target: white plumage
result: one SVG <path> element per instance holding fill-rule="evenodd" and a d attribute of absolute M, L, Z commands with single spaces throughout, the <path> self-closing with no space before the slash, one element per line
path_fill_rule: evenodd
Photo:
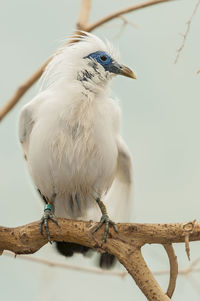
<path fill-rule="evenodd" d="M 49 203 L 54 202 L 56 216 L 86 220 L 99 220 L 101 215 L 95 200 L 99 198 L 105 201 L 108 211 L 108 215 L 117 222 L 127 221 L 130 210 L 129 202 L 131 185 L 131 161 L 128 149 L 120 135 L 120 109 L 118 103 L 109 97 L 108 83 L 115 73 L 125 75 L 134 78 L 134 74 L 125 66 L 116 64 L 117 59 L 111 47 L 92 34 L 79 38 L 79 42 L 67 45 L 58 51 L 44 72 L 42 89 L 34 99 L 23 107 L 20 115 L 19 128 L 19 135 L 30 173 L 37 188 Z M 88 55 L 95 53 L 106 53 L 112 60 L 110 64 L 100 63 L 93 57 Z M 119 72 L 108 71 L 107 69 L 114 65 L 121 68 Z"/>

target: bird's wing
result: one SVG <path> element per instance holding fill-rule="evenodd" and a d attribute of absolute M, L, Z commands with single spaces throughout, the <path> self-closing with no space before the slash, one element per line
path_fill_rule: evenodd
<path fill-rule="evenodd" d="M 132 162 L 130 153 L 127 146 L 120 136 L 117 141 L 118 153 L 118 164 L 115 178 L 111 187 L 106 196 L 104 201 L 107 209 L 108 214 L 113 221 L 118 222 L 128 222 L 130 218 L 131 206 L 130 197 L 131 199 L 132 177 Z"/>
<path fill-rule="evenodd" d="M 45 92 L 41 92 L 35 97 L 27 104 L 23 107 L 20 113 L 19 120 L 19 124 L 18 133 L 20 142 L 22 145 L 23 150 L 26 156 L 28 151 L 30 135 L 34 126 L 36 118 L 40 105 L 44 103 L 47 98 L 48 100 L 49 95 Z"/>
<path fill-rule="evenodd" d="M 32 114 L 30 109 L 28 108 L 30 107 L 25 106 L 22 110 L 20 115 L 19 122 L 19 135 L 20 143 L 23 145 L 27 140 L 28 139 L 33 127 L 34 121 L 32 117 Z"/>
<path fill-rule="evenodd" d="M 34 118 L 33 120 L 32 112 L 29 106 L 27 104 L 22 110 L 20 115 L 19 122 L 19 139 L 23 149 L 25 156 L 27 155 L 29 142 L 30 133 L 31 133 L 34 123 Z"/>
<path fill-rule="evenodd" d="M 23 149 L 25 156 L 27 156 L 27 154 L 29 146 L 29 141 L 30 135 L 34 126 L 36 113 L 41 104 L 44 103 L 47 96 L 44 91 L 40 93 L 27 104 L 22 108 L 19 119 L 19 129 L 18 135 L 19 133 L 19 139 Z"/>

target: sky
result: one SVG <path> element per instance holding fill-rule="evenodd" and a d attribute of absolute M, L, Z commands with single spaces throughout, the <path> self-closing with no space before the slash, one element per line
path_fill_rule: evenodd
<path fill-rule="evenodd" d="M 200 141 L 199 137 L 200 119 L 200 75 L 196 74 L 200 66 L 199 56 L 200 50 L 199 34 L 200 26 L 200 8 L 193 19 L 188 37 L 178 62 L 174 64 L 177 51 L 181 44 L 187 21 L 190 17 L 197 1 L 181 0 L 154 6 L 126 15 L 129 23 L 124 29 L 122 19 L 117 19 L 94 31 L 100 37 L 109 39 L 120 50 L 122 63 L 128 65 L 137 75 L 137 81 L 132 81 L 126 78 L 118 77 L 112 81 L 112 95 L 120 99 L 120 105 L 122 109 L 122 134 L 128 144 L 133 158 L 134 180 L 134 192 L 132 218 L 132 222 L 151 223 L 185 222 L 200 218 L 200 158 Z M 0 34 L 1 38 L 0 57 L 0 107 L 10 98 L 18 86 L 32 74 L 67 38 L 74 30 L 80 6 L 80 1 L 46 1 L 32 0 L 4 1 L 0 0 Z M 123 279 L 117 276 L 97 275 L 74 271 L 48 267 L 19 259 L 13 259 L 4 255 L 0 259 L 1 268 L 0 279 L 0 292 L 1 300 L 39 301 L 88 300 L 132 300 L 142 301 L 146 300 L 129 275 Z M 26 168 L 17 134 L 19 112 L 23 105 L 30 101 L 38 91 L 38 84 L 35 84 L 0 124 L 0 225 L 12 227 L 23 225 L 41 218 L 43 207 Z M 179 276 L 173 300 L 199 300 L 199 274 L 192 274 L 187 277 Z M 90 258 L 77 255 L 71 259 L 66 259 L 56 254 L 52 246 L 47 245 L 33 256 L 85 267 L 95 267 L 96 256 Z M 107 14 L 137 2 L 129 0 L 92 1 L 91 22 Z M 151 269 L 157 271 L 168 269 L 168 261 L 161 245 L 144 246 L 143 253 Z M 187 267 L 188 263 L 183 244 L 176 244 L 175 248 L 178 258 L 180 269 Z M 191 243 L 191 261 L 199 256 L 200 242 Z M 168 283 L 168 275 L 156 277 L 165 291 Z M 116 264 L 115 271 L 123 270 L 120 264 Z"/>

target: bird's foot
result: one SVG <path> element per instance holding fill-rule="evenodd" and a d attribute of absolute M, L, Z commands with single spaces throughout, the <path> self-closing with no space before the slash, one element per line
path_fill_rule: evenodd
<path fill-rule="evenodd" d="M 48 224 L 48 220 L 51 220 L 59 226 L 59 224 L 54 214 L 53 213 L 53 205 L 49 203 L 47 204 L 46 204 L 44 209 L 44 213 L 40 221 L 39 228 L 41 234 L 43 235 L 43 231 L 42 227 L 44 223 L 44 228 L 49 242 L 52 243 L 51 240 L 49 228 Z"/>
<path fill-rule="evenodd" d="M 95 229 L 93 230 L 93 234 L 94 233 L 99 230 L 102 226 L 104 224 L 105 224 L 105 228 L 103 237 L 102 242 L 102 246 L 106 241 L 109 230 L 109 225 L 113 226 L 115 232 L 117 232 L 117 227 L 115 223 L 111 220 L 110 219 L 108 215 L 107 214 L 103 214 L 99 223 Z"/>

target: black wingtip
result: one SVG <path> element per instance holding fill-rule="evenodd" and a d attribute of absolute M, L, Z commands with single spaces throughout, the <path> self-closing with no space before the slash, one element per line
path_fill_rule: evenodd
<path fill-rule="evenodd" d="M 112 267 L 115 263 L 116 262 L 116 258 L 115 256 L 108 253 L 103 253 L 105 254 L 101 254 L 99 264 L 100 267 L 104 269 L 108 269 Z"/>

